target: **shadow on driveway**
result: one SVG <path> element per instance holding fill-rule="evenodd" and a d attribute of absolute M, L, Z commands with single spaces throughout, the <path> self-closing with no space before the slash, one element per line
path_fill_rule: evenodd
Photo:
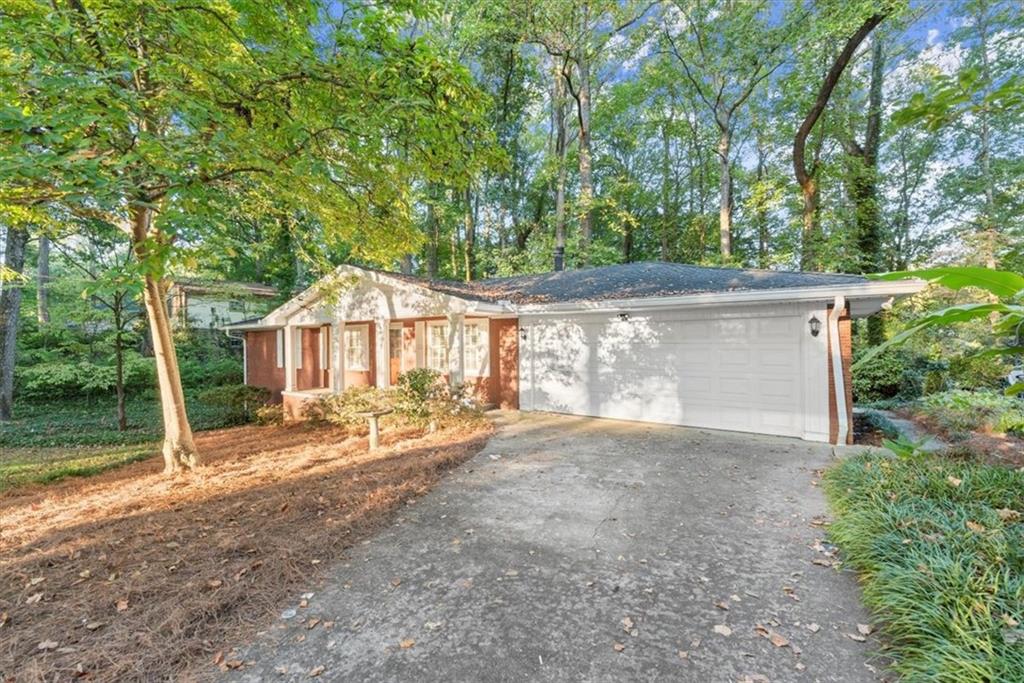
<path fill-rule="evenodd" d="M 357 548 L 300 607 L 299 601 L 253 643 L 238 652 L 246 666 L 228 675 L 236 680 L 308 680 L 311 672 L 322 680 L 395 681 L 618 681 L 653 680 L 734 681 L 873 681 L 881 678 L 869 659 L 877 643 L 858 641 L 857 624 L 868 624 L 853 574 L 835 570 L 820 524 L 826 505 L 816 482 L 831 458 L 829 446 L 781 438 L 554 415 L 502 414 L 502 428 L 484 450 L 401 514 L 394 525 Z"/>

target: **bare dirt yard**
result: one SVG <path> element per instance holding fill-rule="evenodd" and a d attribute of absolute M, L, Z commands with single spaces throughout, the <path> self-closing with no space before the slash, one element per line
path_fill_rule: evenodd
<path fill-rule="evenodd" d="M 297 589 L 315 582 L 332 561 L 388 521 L 395 509 L 428 490 L 448 469 L 468 459 L 483 446 L 492 429 L 486 422 L 427 435 L 412 430 L 384 433 L 382 450 L 369 454 L 366 439 L 330 427 L 288 426 L 235 428 L 202 433 L 196 438 L 207 464 L 196 474 L 164 478 L 158 456 L 92 477 L 16 488 L 3 493 L 0 511 L 0 680 L 189 680 L 203 678 L 230 664 L 222 653 L 260 628 Z"/>

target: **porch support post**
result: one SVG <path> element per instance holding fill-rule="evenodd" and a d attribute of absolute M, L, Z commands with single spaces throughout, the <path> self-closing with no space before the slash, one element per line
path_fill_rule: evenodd
<path fill-rule="evenodd" d="M 448 332 L 449 366 L 449 381 L 452 386 L 463 383 L 465 375 L 464 332 L 464 314 L 453 312 L 448 315 L 449 328 Z"/>
<path fill-rule="evenodd" d="M 341 393 L 344 389 L 344 368 L 343 337 L 345 324 L 343 320 L 339 320 L 331 325 L 331 331 L 330 335 L 331 343 L 331 388 L 334 393 Z"/>
<path fill-rule="evenodd" d="M 284 330 L 284 358 L 285 380 L 285 391 L 293 391 L 295 387 L 296 372 L 295 353 L 295 337 L 296 328 L 292 325 L 285 325 Z"/>
<path fill-rule="evenodd" d="M 390 384 L 389 334 L 390 322 L 389 318 L 377 318 L 374 323 L 375 327 L 376 375 L 376 386 L 380 388 L 387 388 Z"/>

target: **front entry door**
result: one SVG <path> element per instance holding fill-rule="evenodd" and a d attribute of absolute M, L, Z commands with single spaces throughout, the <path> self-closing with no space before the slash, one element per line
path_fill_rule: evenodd
<path fill-rule="evenodd" d="M 401 327 L 391 327 L 389 330 L 389 354 L 390 384 L 393 386 L 397 384 L 398 378 L 402 371 L 402 348 L 403 336 Z"/>

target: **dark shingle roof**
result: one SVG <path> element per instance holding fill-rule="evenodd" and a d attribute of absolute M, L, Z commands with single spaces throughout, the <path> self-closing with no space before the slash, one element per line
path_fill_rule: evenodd
<path fill-rule="evenodd" d="M 433 290 L 459 297 L 491 302 L 508 301 L 517 304 L 561 303 L 669 296 L 737 291 L 770 290 L 864 283 L 867 279 L 855 275 L 720 268 L 661 262 L 642 262 L 511 277 L 486 279 L 469 283 L 441 280 L 429 280 L 392 273 L 387 275 L 426 286 Z"/>

